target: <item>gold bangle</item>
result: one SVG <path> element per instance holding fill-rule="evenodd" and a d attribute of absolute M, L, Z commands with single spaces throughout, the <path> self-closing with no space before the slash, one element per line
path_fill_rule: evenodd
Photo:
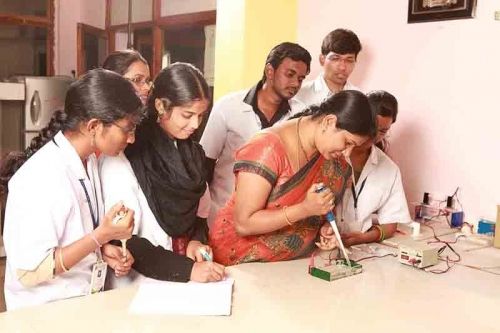
<path fill-rule="evenodd" d="M 286 208 L 287 208 L 289 207 L 285 205 L 282 209 L 286 220 L 287 224 L 291 226 L 293 223 L 289 218 L 286 212 Z"/>
<path fill-rule="evenodd" d="M 377 242 L 382 242 L 385 238 L 384 232 L 381 226 L 379 225 L 373 225 L 377 230 L 378 228 L 379 234 L 379 240 L 378 238 Z"/>
<path fill-rule="evenodd" d="M 59 259 L 60 265 L 64 272 L 68 272 L 68 270 L 65 266 L 63 262 L 63 259 L 62 248 L 59 248 Z"/>

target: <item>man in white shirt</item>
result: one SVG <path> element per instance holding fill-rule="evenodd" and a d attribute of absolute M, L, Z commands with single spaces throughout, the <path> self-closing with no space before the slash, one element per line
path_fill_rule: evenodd
<path fill-rule="evenodd" d="M 200 142 L 204 149 L 207 157 L 207 176 L 211 194 L 212 203 L 208 221 L 209 227 L 214 219 L 219 209 L 223 207 L 234 191 L 234 180 L 233 169 L 235 152 L 257 132 L 289 118 L 293 114 L 302 111 L 305 106 L 293 98 L 297 93 L 310 69 L 311 56 L 307 50 L 297 44 L 286 42 L 273 47 L 266 60 L 262 79 L 252 88 L 232 93 L 222 97 L 214 106 L 212 110 Z"/>
<path fill-rule="evenodd" d="M 323 40 L 321 48 L 321 54 L 319 58 L 320 63 L 323 68 L 323 72 L 319 74 L 315 80 L 305 83 L 297 95 L 296 98 L 306 105 L 318 104 L 331 95 L 342 90 L 360 90 L 359 88 L 351 84 L 348 80 L 355 67 L 358 54 L 361 50 L 362 46 L 356 34 L 350 30 L 344 29 L 337 29 L 330 32 Z"/>
<path fill-rule="evenodd" d="M 385 91 L 373 91 L 367 95 L 371 106 L 377 116 L 377 136 L 354 148 L 349 158 L 352 169 L 353 183 L 343 196 L 341 204 L 336 207 L 337 223 L 341 233 L 342 241 L 345 246 L 350 246 L 363 243 L 380 242 L 393 236 L 397 228 L 397 223 L 410 223 L 411 219 L 403 187 L 401 175 L 399 168 L 379 147 L 386 148 L 385 138 L 392 125 L 396 121 L 398 112 L 398 103 L 396 98 L 391 94 Z M 333 238 L 333 228 L 323 231 L 322 238 Z"/>
<path fill-rule="evenodd" d="M 377 146 L 372 146 L 368 158 L 356 183 L 351 186 L 351 190 L 345 192 L 341 205 L 336 209 L 339 220 L 339 227 L 343 235 L 354 234 L 343 241 L 350 245 L 361 242 L 353 236 L 360 238 L 369 238 L 366 234 L 362 237 L 360 233 L 366 233 L 373 228 L 374 214 L 379 226 L 383 228 L 384 238 L 389 238 L 395 232 L 397 223 L 407 223 L 411 222 L 400 171 L 397 165 L 381 150 Z M 378 233 L 374 234 L 379 237 Z"/>

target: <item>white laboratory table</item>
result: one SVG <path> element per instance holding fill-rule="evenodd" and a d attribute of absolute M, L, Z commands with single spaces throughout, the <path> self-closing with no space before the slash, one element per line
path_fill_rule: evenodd
<path fill-rule="evenodd" d="M 398 263 L 394 256 L 363 261 L 364 270 L 362 274 L 331 282 L 322 281 L 307 274 L 308 259 L 274 263 L 253 263 L 229 267 L 228 272 L 235 280 L 233 295 L 232 315 L 227 317 L 132 315 L 127 310 L 137 287 L 131 287 L 0 314 L 0 332 L 218 332 L 429 332 L 500 332 L 500 276 L 490 274 L 458 265 L 445 274 L 435 275 Z M 491 261 L 485 264 L 500 263 L 500 250 L 490 248 Z M 470 253 L 474 256 L 482 256 L 479 250 Z"/>

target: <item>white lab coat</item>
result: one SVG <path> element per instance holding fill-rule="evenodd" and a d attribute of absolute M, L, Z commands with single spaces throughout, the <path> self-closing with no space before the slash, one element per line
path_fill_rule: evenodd
<path fill-rule="evenodd" d="M 23 286 L 17 278 L 17 270 L 35 270 L 54 248 L 67 246 L 93 231 L 93 224 L 85 193 L 79 179 L 83 179 L 91 200 L 94 213 L 98 208 L 100 217 L 104 216 L 104 211 L 96 155 L 91 155 L 87 161 L 87 175 L 82 162 L 71 143 L 59 132 L 56 136 L 31 157 L 15 174 L 9 182 L 9 192 L 6 208 L 4 238 L 7 260 L 5 282 L 5 294 L 7 309 L 9 310 L 87 294 L 89 291 L 92 265 L 97 261 L 96 253 L 90 254 L 65 273 L 58 275 L 53 279 L 29 288 Z"/>
<path fill-rule="evenodd" d="M 383 152 L 377 147 L 373 146 L 369 157 L 364 167 L 355 187 L 356 193 L 359 193 L 358 198 L 357 209 L 354 209 L 354 200 L 351 188 L 346 189 L 340 207 L 337 207 L 337 219 L 340 220 L 339 227 L 343 232 L 348 232 L 357 231 L 366 232 L 372 225 L 375 214 L 379 224 L 400 223 L 409 223 L 411 220 L 403 187 L 400 170 L 396 164 Z M 364 180 L 365 184 L 361 192 L 360 189 Z"/>

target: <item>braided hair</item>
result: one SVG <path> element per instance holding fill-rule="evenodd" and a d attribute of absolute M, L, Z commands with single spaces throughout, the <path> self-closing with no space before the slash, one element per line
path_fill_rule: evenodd
<path fill-rule="evenodd" d="M 80 124 L 91 119 L 98 119 L 105 125 L 109 125 L 115 121 L 128 117 L 137 121 L 141 119 L 143 112 L 141 101 L 136 95 L 133 87 L 128 81 L 115 72 L 102 69 L 95 69 L 88 72 L 79 79 L 71 84 L 66 94 L 64 111 L 56 111 L 46 127 L 39 131 L 39 135 L 32 139 L 28 147 L 23 152 L 11 152 L 3 159 L 0 168 L 0 198 L 5 202 L 8 192 L 7 183 L 11 178 L 22 166 L 25 162 L 60 131 L 66 132 L 77 131 Z"/>

